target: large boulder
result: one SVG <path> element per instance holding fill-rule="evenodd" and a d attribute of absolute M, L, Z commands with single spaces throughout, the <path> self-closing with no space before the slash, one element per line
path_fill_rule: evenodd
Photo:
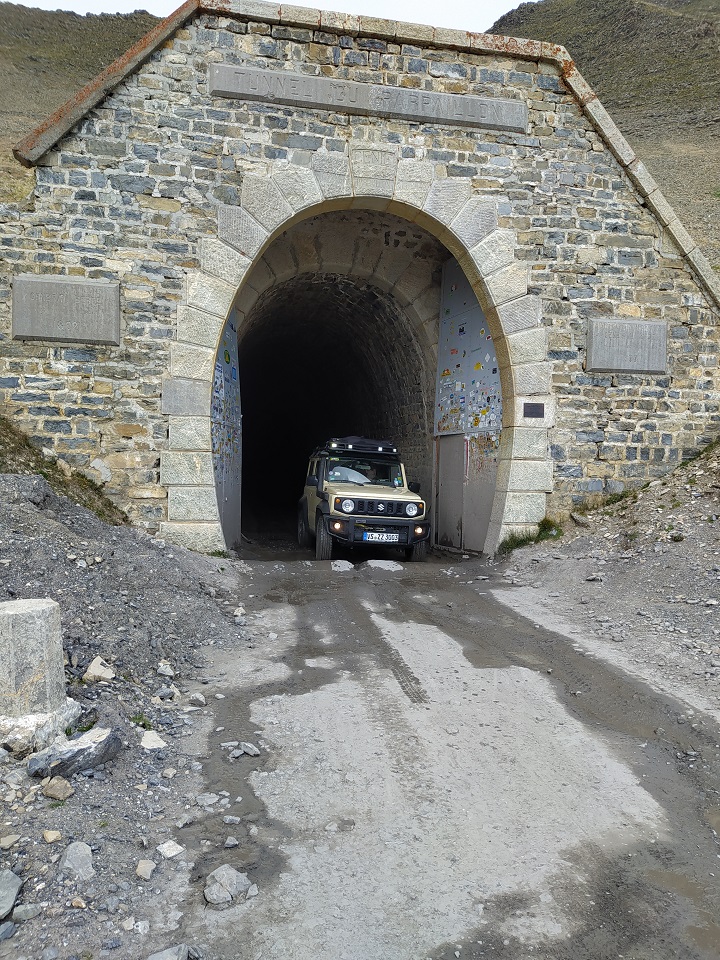
<path fill-rule="evenodd" d="M 28 775 L 37 777 L 58 776 L 67 777 L 79 772 L 96 767 L 114 758 L 119 752 L 122 746 L 121 736 L 114 728 L 95 728 L 70 739 L 59 739 L 44 750 L 31 756 L 27 763 Z"/>

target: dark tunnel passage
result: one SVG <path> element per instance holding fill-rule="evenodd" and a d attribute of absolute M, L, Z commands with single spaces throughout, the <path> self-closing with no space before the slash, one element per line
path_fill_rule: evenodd
<path fill-rule="evenodd" d="M 359 435 L 392 439 L 397 443 L 413 476 L 431 476 L 434 367 L 419 343 L 407 315 L 394 298 L 362 279 L 330 274 L 305 274 L 272 288 L 261 296 L 240 330 L 239 369 L 243 415 L 242 532 L 253 539 L 262 538 L 271 527 L 276 539 L 294 538 L 297 503 L 302 491 L 308 458 L 314 447 L 332 436 Z"/>

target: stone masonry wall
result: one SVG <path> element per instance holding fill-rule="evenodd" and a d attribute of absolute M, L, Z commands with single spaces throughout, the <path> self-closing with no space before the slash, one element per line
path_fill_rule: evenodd
<path fill-rule="evenodd" d="M 0 386 L 3 410 L 49 451 L 104 482 L 108 493 L 138 522 L 154 529 L 166 515 L 165 492 L 159 483 L 159 454 L 167 444 L 168 418 L 161 413 L 160 398 L 186 272 L 198 266 L 198 241 L 217 234 L 218 205 L 238 203 L 244 175 L 266 175 L 284 164 L 307 169 L 315 152 L 346 153 L 350 143 L 394 144 L 402 157 L 431 161 L 438 176 L 454 181 L 458 210 L 471 191 L 498 201 L 499 228 L 516 231 L 515 259 L 530 266 L 530 292 L 542 298 L 557 419 L 550 435 L 556 482 L 550 509 L 559 511 L 595 492 L 612 492 L 660 474 L 719 433 L 718 314 L 663 225 L 671 218 L 650 212 L 553 64 L 506 56 L 388 41 L 382 38 L 202 14 L 181 29 L 41 159 L 31 209 L 0 211 Z M 227 62 L 423 90 L 522 99 L 531 109 L 528 135 L 329 113 L 208 97 L 207 70 L 210 62 Z M 10 287 L 14 276 L 27 272 L 119 279 L 121 286 L 121 344 L 117 347 L 19 342 L 11 339 Z M 664 321 L 668 327 L 669 364 L 666 376 L 588 374 L 583 370 L 588 320 L 607 316 Z"/>

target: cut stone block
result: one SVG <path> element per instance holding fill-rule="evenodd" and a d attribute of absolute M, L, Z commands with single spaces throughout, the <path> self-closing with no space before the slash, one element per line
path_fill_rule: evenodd
<path fill-rule="evenodd" d="M 66 696 L 59 605 L 51 599 L 19 600 L 0 603 L 0 745 L 20 756 L 43 748 L 80 715 L 81 706 Z"/>

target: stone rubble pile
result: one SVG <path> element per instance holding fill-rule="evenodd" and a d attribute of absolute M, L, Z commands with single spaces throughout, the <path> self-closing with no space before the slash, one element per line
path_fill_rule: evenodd
<path fill-rule="evenodd" d="M 257 895 L 251 865 L 258 859 L 256 816 L 242 801 L 244 778 L 264 757 L 243 724 L 227 728 L 236 757 L 230 764 L 228 750 L 213 742 L 212 755 L 223 768 L 227 787 L 208 800 L 202 777 L 208 764 L 206 735 L 214 729 L 213 708 L 224 705 L 223 679 L 207 668 L 214 647 L 251 645 L 247 616 L 235 617 L 239 563 L 232 572 L 226 562 L 167 548 L 135 530 L 107 526 L 83 509 L 51 492 L 43 480 L 3 477 L 4 488 L 16 491 L 0 504 L 0 602 L 49 595 L 61 605 L 66 688 L 79 714 L 69 729 L 46 747 L 24 756 L 0 748 L 0 958 L 10 960 L 79 960 L 90 953 L 120 960 L 142 960 L 146 957 L 209 960 L 206 945 L 177 936 L 183 916 L 179 890 L 206 909 L 218 910 Z M 217 863 L 249 879 L 229 884 L 213 905 L 203 894 Z M 225 847 L 231 829 L 238 843 Z M 200 873 L 201 883 L 191 884 L 192 872 Z M 165 904 L 160 917 L 155 904 Z"/>

